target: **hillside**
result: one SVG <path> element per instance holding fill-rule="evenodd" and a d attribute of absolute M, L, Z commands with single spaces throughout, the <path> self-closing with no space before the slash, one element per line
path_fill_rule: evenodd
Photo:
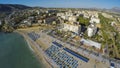
<path fill-rule="evenodd" d="M 119 7 L 115 7 L 109 10 L 111 10 L 111 11 L 120 13 L 120 8 Z"/>
<path fill-rule="evenodd" d="M 23 5 L 15 4 L 0 4 L 0 12 L 11 12 L 17 10 L 22 10 L 26 9 L 31 8 L 31 7 Z"/>

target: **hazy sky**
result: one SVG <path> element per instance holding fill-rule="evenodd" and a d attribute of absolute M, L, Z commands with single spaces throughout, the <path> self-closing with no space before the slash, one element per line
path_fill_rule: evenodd
<path fill-rule="evenodd" d="M 120 7 L 120 0 L 0 0 L 0 4 L 21 4 L 30 6 L 34 6 L 49 7 L 64 7 L 79 8 L 88 8 L 92 7 L 103 8 L 109 8 L 116 7 Z"/>

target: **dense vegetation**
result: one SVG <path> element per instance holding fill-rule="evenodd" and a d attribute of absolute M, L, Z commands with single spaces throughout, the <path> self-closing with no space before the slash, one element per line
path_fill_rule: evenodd
<path fill-rule="evenodd" d="M 12 12 L 16 10 L 23 10 L 28 8 L 32 8 L 24 5 L 14 4 L 0 4 L 0 12 Z"/>
<path fill-rule="evenodd" d="M 32 7 L 29 7 L 24 5 L 19 5 L 19 4 L 0 4 L 0 19 L 2 21 L 2 25 L 0 25 L 0 31 L 9 32 L 13 31 L 13 27 L 10 25 L 11 23 L 6 24 L 6 22 L 4 21 L 5 19 L 6 18 L 9 17 L 9 14 L 11 14 L 13 11 L 17 11 L 17 12 L 25 9 L 28 9 Z M 22 20 L 21 19 L 25 18 L 23 16 L 22 17 L 19 17 L 19 18 L 17 17 L 15 18 L 16 21 L 15 22 L 17 23 Z M 18 15 L 17 15 L 18 16 Z M 7 19 L 8 20 L 8 19 Z M 11 20 L 11 19 L 10 20 Z"/>
<path fill-rule="evenodd" d="M 88 26 L 89 25 L 89 21 L 90 19 L 89 18 L 85 18 L 82 16 L 81 15 L 78 19 L 78 20 L 80 23 L 81 24 Z"/>
<path fill-rule="evenodd" d="M 99 13 L 99 18 L 102 20 L 100 21 L 101 23 L 102 28 L 100 29 L 102 34 L 102 38 L 105 39 L 102 41 L 105 41 L 101 44 L 103 44 L 103 47 L 107 48 L 109 52 L 109 56 L 112 57 L 117 58 L 115 57 L 120 58 L 120 55 L 119 50 L 120 46 L 118 45 L 120 45 L 119 40 L 120 42 L 120 36 L 118 32 L 117 32 L 113 26 L 111 26 L 111 24 L 112 20 L 111 20 L 107 18 L 106 18 L 100 14 Z"/>

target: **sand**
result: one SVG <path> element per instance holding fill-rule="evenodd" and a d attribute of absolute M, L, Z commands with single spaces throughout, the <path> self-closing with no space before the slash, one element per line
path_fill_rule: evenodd
<path fill-rule="evenodd" d="M 15 31 L 16 32 L 22 35 L 30 46 L 31 46 L 30 49 L 32 50 L 34 54 L 37 58 L 37 59 L 44 64 L 42 65 L 46 67 L 44 68 L 52 68 L 52 67 L 46 60 L 44 56 L 42 51 L 38 50 L 38 46 L 37 48 L 34 43 L 32 43 L 30 39 L 26 33 L 27 32 L 21 31 L 17 31 L 19 30 Z M 31 48 L 32 48 L 33 49 L 31 49 Z"/>

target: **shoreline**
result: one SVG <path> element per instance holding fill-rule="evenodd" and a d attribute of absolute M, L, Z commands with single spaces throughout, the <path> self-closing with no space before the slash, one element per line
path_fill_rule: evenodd
<path fill-rule="evenodd" d="M 48 62 L 44 56 L 42 48 L 41 50 L 39 46 L 39 51 L 38 48 L 33 44 L 37 44 L 29 38 L 24 32 L 22 32 L 15 30 L 17 31 L 13 31 L 23 36 L 28 45 L 29 49 L 32 51 L 35 56 L 39 61 L 40 62 L 44 65 L 41 65 L 46 68 L 52 68 L 53 66 L 49 63 Z M 35 43 L 32 43 L 33 42 Z"/>

